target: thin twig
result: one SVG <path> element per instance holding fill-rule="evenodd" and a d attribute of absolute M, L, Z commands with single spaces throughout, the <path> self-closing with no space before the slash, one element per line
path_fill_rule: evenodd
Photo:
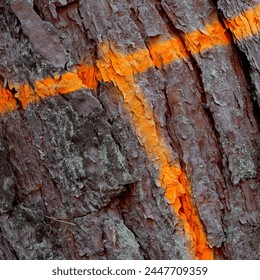
<path fill-rule="evenodd" d="M 71 225 L 76 226 L 76 224 L 72 223 L 57 219 L 56 218 L 45 215 L 43 216 L 45 217 L 55 221 L 67 224 Z"/>

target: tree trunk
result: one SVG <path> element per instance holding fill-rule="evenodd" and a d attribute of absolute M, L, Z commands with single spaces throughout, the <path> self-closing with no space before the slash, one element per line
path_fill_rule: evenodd
<path fill-rule="evenodd" d="M 260 6 L 258 0 L 234 0 L 148 0 L 85 0 L 0 0 L 0 115 L 0 259 L 260 259 L 259 122 L 260 92 L 259 21 Z"/>

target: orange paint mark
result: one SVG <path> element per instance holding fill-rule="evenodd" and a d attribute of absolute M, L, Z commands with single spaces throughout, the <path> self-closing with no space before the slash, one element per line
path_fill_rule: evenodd
<path fill-rule="evenodd" d="M 56 88 L 58 92 L 62 94 L 66 94 L 71 92 L 76 91 L 82 88 L 83 86 L 82 80 L 79 77 L 77 73 L 66 73 L 61 76 L 61 80 L 58 84 Z"/>
<path fill-rule="evenodd" d="M 166 164 L 161 168 L 160 179 L 162 185 L 166 190 L 165 195 L 171 205 L 183 223 L 183 226 L 187 237 L 191 244 L 192 249 L 195 253 L 195 256 L 199 259 L 213 259 L 213 253 L 212 249 L 208 246 L 207 241 L 206 235 L 197 212 L 197 211 L 192 202 L 191 195 L 191 190 L 190 185 L 188 181 L 184 172 L 177 166 L 173 166 Z"/>
<path fill-rule="evenodd" d="M 220 22 L 216 21 L 215 22 L 211 24 L 206 26 L 202 31 L 198 30 L 185 34 L 185 41 L 191 53 L 196 54 L 202 51 L 212 48 L 216 46 L 227 45 L 231 43 L 231 40 L 227 32 L 222 26 Z"/>
<path fill-rule="evenodd" d="M 113 53 L 117 57 L 112 62 L 114 68 L 119 76 L 123 74 L 127 76 L 138 73 L 144 72 L 151 67 L 161 67 L 178 59 L 188 58 L 188 54 L 180 39 L 173 37 L 166 40 L 162 40 L 158 37 L 151 40 L 147 48 L 139 50 L 131 54 Z M 97 81 L 103 79 L 109 82 L 104 73 L 100 75 L 92 64 L 88 66 L 83 64 L 77 70 L 77 72 L 66 73 L 62 75 L 60 79 L 52 78 L 48 77 L 40 81 L 35 81 L 35 88 L 33 91 L 29 85 L 22 85 L 21 89 L 15 88 L 22 93 L 15 96 L 21 100 L 24 109 L 31 102 L 37 102 L 41 98 L 46 98 L 60 93 L 65 94 L 83 88 L 95 89 L 97 86 Z M 185 34 L 185 41 L 190 52 L 196 54 L 204 50 L 220 45 L 226 45 L 230 43 L 230 39 L 225 30 L 219 22 L 216 21 L 208 25 L 202 30 L 198 30 Z M 260 32 L 259 20 L 260 12 L 260 4 L 252 8 L 243 12 L 234 18 L 226 21 L 226 25 L 238 39 L 246 38 Z M 0 89 L 0 113 L 16 109 L 15 100 L 5 89 Z M 101 44 L 99 49 L 103 49 L 105 44 Z M 106 56 L 107 63 L 110 63 Z"/>
<path fill-rule="evenodd" d="M 112 82 L 116 85 L 123 95 L 125 105 L 131 116 L 139 135 L 143 135 L 143 141 L 147 143 L 147 147 L 149 150 L 148 143 L 150 143 L 151 151 L 157 150 L 157 154 L 160 153 L 160 158 L 162 158 L 164 153 L 163 149 L 164 143 L 159 143 L 156 126 L 155 125 L 153 113 L 144 96 L 139 86 L 135 84 L 134 77 L 134 72 L 130 72 L 131 66 L 129 62 L 123 56 L 118 53 L 113 51 L 107 46 L 103 46 L 103 52 L 105 57 L 104 61 L 98 61 L 97 66 L 101 74 L 103 81 L 108 82 Z M 123 63 L 125 65 L 124 69 L 120 68 Z M 122 71 L 125 70 L 126 74 Z"/>
<path fill-rule="evenodd" d="M 158 169 L 158 179 L 161 185 L 165 190 L 165 195 L 176 214 L 180 219 L 187 237 L 191 245 L 191 250 L 198 259 L 213 259 L 213 252 L 207 244 L 207 239 L 199 218 L 191 200 L 189 185 L 185 175 L 178 165 L 173 166 L 171 163 L 171 154 L 170 150 L 161 134 L 160 130 L 157 126 L 153 112 L 151 108 L 138 85 L 135 84 L 134 76 L 136 67 L 132 67 L 132 56 L 126 56 L 124 57 L 117 52 L 109 45 L 103 45 L 103 53 L 104 61 L 98 61 L 97 65 L 102 77 L 105 82 L 113 82 L 121 92 L 124 98 L 125 107 L 132 118 L 132 122 L 139 138 L 150 159 Z M 151 60 L 150 64 L 154 63 Z"/>
<path fill-rule="evenodd" d="M 29 194 L 29 195 L 33 195 L 34 194 L 42 189 L 43 185 L 42 183 L 41 183 L 37 185 L 34 190 L 32 190 Z"/>
<path fill-rule="evenodd" d="M 127 62 L 126 66 L 119 65 L 119 70 L 120 68 L 121 73 L 125 73 L 127 75 L 131 75 L 133 74 L 145 72 L 148 68 L 153 67 L 155 66 L 153 61 L 150 59 L 149 54 L 149 50 L 147 49 L 142 49 L 140 50 L 135 52 L 131 54 L 129 54 L 125 56 L 120 55 L 120 53 L 116 53 L 117 57 L 120 57 L 121 62 L 126 61 L 128 61 Z M 112 66 L 116 66 L 116 64 L 117 63 L 113 62 L 115 65 Z"/>
<path fill-rule="evenodd" d="M 10 92 L 6 89 L 0 89 L 0 113 L 1 113 L 17 109 L 16 108 L 16 102 L 15 98 L 19 99 L 21 102 L 24 110 L 30 103 L 38 103 L 41 98 L 45 98 L 56 95 L 61 94 L 65 94 L 87 87 L 93 90 L 97 85 L 96 73 L 94 67 L 95 66 L 86 67 L 88 66 L 81 66 L 77 72 L 67 72 L 60 76 L 57 75 L 52 78 L 48 77 L 42 80 L 36 80 L 33 89 L 27 84 L 19 85 L 12 85 L 11 88 L 15 88 L 17 92 L 14 98 Z M 92 75 L 90 78 L 86 75 Z"/>
<path fill-rule="evenodd" d="M 33 103 L 38 103 L 39 99 L 39 98 L 31 88 L 28 84 L 24 84 L 19 87 L 15 96 L 17 98 L 21 101 L 22 105 L 22 106 L 24 109 L 26 108 L 28 104 Z"/>
<path fill-rule="evenodd" d="M 114 51 L 113 53 L 113 57 L 112 61 L 109 56 L 103 57 L 102 62 L 102 64 L 107 64 L 107 66 L 111 67 L 115 70 L 118 75 L 125 75 L 126 77 L 131 75 L 134 74 L 145 72 L 148 68 L 153 67 L 154 67 L 154 63 L 153 62 L 150 58 L 148 49 L 142 49 L 140 50 L 135 52 L 131 54 L 127 54 L 125 55 L 119 52 Z M 101 44 L 100 45 L 100 49 L 104 51 L 105 53 L 110 49 L 109 44 L 103 43 Z M 102 78 L 106 80 L 107 80 L 105 73 L 103 71 Z M 99 64 L 99 61 L 96 63 Z"/>
<path fill-rule="evenodd" d="M 16 101 L 11 92 L 7 89 L 4 89 L 0 84 L 0 114 L 1 112 L 3 113 L 14 110 L 17 108 L 16 103 Z"/>
<path fill-rule="evenodd" d="M 254 35 L 260 33 L 260 4 L 259 4 L 254 7 L 253 8 L 243 12 L 235 17 L 235 18 L 230 19 L 225 22 L 226 25 L 231 31 L 235 36 L 237 40 L 249 37 Z"/>
<path fill-rule="evenodd" d="M 79 78 L 86 87 L 90 89 L 94 89 L 96 88 L 98 83 L 97 80 L 96 75 L 97 75 L 95 67 L 93 65 L 89 66 L 83 64 L 78 68 L 77 73 Z"/>
<path fill-rule="evenodd" d="M 150 43 L 148 46 L 152 59 L 154 63 L 158 68 L 163 66 L 164 65 L 174 61 L 178 59 L 183 59 L 188 57 L 188 54 L 180 39 L 174 37 L 163 41 L 158 38 L 151 39 Z"/>
<path fill-rule="evenodd" d="M 35 91 L 38 96 L 42 98 L 46 98 L 50 96 L 53 96 L 59 94 L 59 93 L 56 88 L 58 84 L 59 81 L 53 78 L 45 78 L 44 80 L 40 81 L 36 81 L 35 84 Z"/>
<path fill-rule="evenodd" d="M 42 183 L 41 183 L 37 185 L 34 190 L 36 192 L 42 189 L 43 185 Z"/>
<path fill-rule="evenodd" d="M 66 72 L 61 77 L 47 78 L 35 82 L 35 87 L 33 91 L 30 86 L 25 84 L 18 87 L 16 96 L 22 103 L 24 109 L 30 102 L 38 102 L 40 98 L 45 98 L 59 93 L 64 94 L 84 88 L 95 89 L 97 85 L 97 80 L 113 83 L 121 92 L 124 98 L 125 106 L 130 115 L 137 134 L 149 158 L 154 164 L 158 171 L 158 180 L 165 191 L 166 198 L 179 219 L 196 258 L 201 259 L 213 259 L 213 251 L 208 247 L 205 233 L 196 209 L 192 203 L 190 186 L 185 174 L 177 163 L 173 164 L 171 152 L 156 122 L 151 106 L 144 96 L 141 89 L 135 82 L 135 74 L 144 72 L 151 67 L 159 67 L 180 59 L 187 58 L 188 54 L 180 39 L 173 37 L 163 41 L 159 37 L 151 40 L 147 48 L 139 50 L 130 54 L 123 54 L 115 51 L 113 46 L 104 43 L 99 46 L 99 50 L 103 53 L 103 58 L 97 61 L 97 69 L 92 65 L 81 65 L 76 72 Z M 230 44 L 230 38 L 220 23 L 216 21 L 199 31 L 195 31 L 185 34 L 185 41 L 190 52 L 194 54 L 218 46 Z M 228 20 L 226 24 L 238 39 L 245 38 L 259 32 L 259 5 L 245 12 L 232 19 Z M 7 89 L 0 88 L 0 113 L 16 109 L 16 100 Z"/>

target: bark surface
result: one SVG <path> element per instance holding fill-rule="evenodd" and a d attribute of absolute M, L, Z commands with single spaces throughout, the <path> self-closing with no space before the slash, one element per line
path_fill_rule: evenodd
<path fill-rule="evenodd" d="M 252 17 L 259 18 L 259 1 L 198 0 L 100 0 L 92 1 L 62 0 L 50 1 L 0 0 L 0 89 L 11 94 L 8 100 L 0 96 L 0 189 L 0 259 L 194 259 L 193 245 L 185 227 L 184 208 L 184 195 L 180 200 L 183 204 L 177 213 L 171 205 L 164 189 L 159 181 L 160 159 L 146 143 L 133 102 L 141 102 L 143 115 L 154 114 L 145 119 L 161 136 L 169 152 L 170 161 L 181 168 L 190 184 L 192 202 L 200 218 L 209 246 L 213 250 L 215 259 L 260 259 L 260 222 L 259 145 L 260 87 L 259 34 L 248 23 Z M 57 96 L 27 95 L 27 85 L 36 93 L 46 76 L 59 83 Z M 84 64 L 94 66 L 94 72 L 87 77 L 80 75 L 89 87 L 76 88 L 72 72 Z M 178 47 L 184 54 L 175 59 L 163 54 Z M 169 46 L 162 44 L 170 38 L 175 38 L 175 43 Z M 126 92 L 131 92 L 132 85 L 135 98 L 129 98 Z M 252 26 L 260 31 L 259 20 Z M 13 110 L 3 110 L 8 102 Z M 256 10 L 256 15 L 244 12 Z M 133 56 L 131 66 L 125 66 Z M 223 43 L 216 43 L 223 36 Z M 214 23 L 214 32 L 209 31 Z"/>

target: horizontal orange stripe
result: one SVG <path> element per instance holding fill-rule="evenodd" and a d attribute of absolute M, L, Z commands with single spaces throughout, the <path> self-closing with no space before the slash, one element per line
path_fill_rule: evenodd
<path fill-rule="evenodd" d="M 260 31 L 260 4 L 259 4 L 254 7 L 241 13 L 234 18 L 225 21 L 226 26 L 230 29 L 233 34 L 235 35 L 236 39 L 242 39 L 258 34 Z"/>
<path fill-rule="evenodd" d="M 31 89 L 28 85 L 14 86 L 18 92 L 16 96 L 21 102 L 24 109 L 30 102 L 37 102 L 39 98 L 44 98 L 62 93 L 65 94 L 83 88 L 95 89 L 97 86 L 97 80 L 101 79 L 94 66 L 89 66 L 82 64 L 75 72 L 63 74 L 61 77 L 52 78 L 48 77 L 40 81 L 35 81 L 35 88 Z M 149 67 L 159 67 L 179 59 L 187 58 L 188 54 L 180 39 L 173 37 L 166 40 L 161 40 L 158 38 L 152 39 L 147 49 L 142 49 L 131 54 L 126 55 L 117 53 L 117 61 L 113 64 L 120 64 L 119 67 L 116 67 L 117 71 L 127 74 L 132 72 L 137 73 L 145 72 Z M 201 51 L 221 45 L 226 45 L 230 43 L 230 39 L 225 30 L 220 23 L 216 21 L 211 24 L 206 26 L 203 31 L 198 30 L 185 34 L 185 41 L 190 52 L 196 54 Z M 237 39 L 242 39 L 259 33 L 260 28 L 259 24 L 260 4 L 248 10 L 225 22 Z M 10 92 L 6 89 L 0 88 L 0 114 L 16 108 L 16 101 Z M 102 49 L 102 43 L 99 48 Z M 121 64 L 123 60 L 125 65 Z"/>
<path fill-rule="evenodd" d="M 151 39 L 150 43 L 148 46 L 152 59 L 156 67 L 161 67 L 164 65 L 174 61 L 178 59 L 183 59 L 188 57 L 188 54 L 180 39 L 175 37 L 170 38 L 170 39 L 162 41 L 158 38 Z"/>
<path fill-rule="evenodd" d="M 6 89 L 0 88 L 0 114 L 11 110 L 16 110 L 16 100 L 14 99 L 19 99 L 24 109 L 31 103 L 35 103 L 39 102 L 40 98 L 45 98 L 56 95 L 61 94 L 66 94 L 78 90 L 82 88 L 95 89 L 97 86 L 96 71 L 94 66 L 81 65 L 78 69 L 73 72 L 67 72 L 60 76 L 48 77 L 42 80 L 36 80 L 33 89 L 27 84 L 19 85 L 10 85 L 10 88 L 14 88 L 17 92 L 14 96 Z"/>
<path fill-rule="evenodd" d="M 16 109 L 16 99 L 19 99 L 24 109 L 29 103 L 37 103 L 39 99 L 59 94 L 66 94 L 84 88 L 95 89 L 97 86 L 97 80 L 101 80 L 105 82 L 112 82 L 121 92 L 124 98 L 125 107 L 132 118 L 132 122 L 141 141 L 150 159 L 158 169 L 158 180 L 165 191 L 165 195 L 182 224 L 196 257 L 200 259 L 208 259 L 213 258 L 213 254 L 207 243 L 206 236 L 195 208 L 192 203 L 189 183 L 184 173 L 178 165 L 171 162 L 171 152 L 164 139 L 159 127 L 157 127 L 153 111 L 143 94 L 140 88 L 135 82 L 134 75 L 138 73 L 145 72 L 148 68 L 161 66 L 179 59 L 188 58 L 188 54 L 180 39 L 173 37 L 167 40 L 153 39 L 150 43 L 147 49 L 142 49 L 131 54 L 123 54 L 115 51 L 114 48 L 104 43 L 99 46 L 99 50 L 103 52 L 104 57 L 96 62 L 96 67 L 83 65 L 71 72 L 67 72 L 60 76 L 46 78 L 40 81 L 35 81 L 34 90 L 27 84 L 13 87 L 18 91 L 14 96 L 9 90 L 0 88 L 0 112 L 4 112 Z M 203 31 L 196 31 L 185 34 L 185 41 L 190 52 L 195 54 L 218 45 L 226 45 L 230 43 L 230 39 L 225 30 L 219 22 L 215 22 L 205 27 Z M 247 37 L 258 32 L 258 28 L 259 22 L 256 15 L 260 14 L 258 5 L 254 9 L 247 11 L 233 19 L 228 21 L 227 24 L 233 32 L 239 39 Z M 250 23 L 246 25 L 244 24 L 245 19 Z"/>
<path fill-rule="evenodd" d="M 215 22 L 211 24 L 206 26 L 203 31 L 197 30 L 193 32 L 185 34 L 185 41 L 191 53 L 196 54 L 205 50 L 212 48 L 216 46 L 226 45 L 230 44 L 231 40 L 227 33 L 227 32 L 223 27 L 221 23 L 217 21 L 215 21 Z"/>

